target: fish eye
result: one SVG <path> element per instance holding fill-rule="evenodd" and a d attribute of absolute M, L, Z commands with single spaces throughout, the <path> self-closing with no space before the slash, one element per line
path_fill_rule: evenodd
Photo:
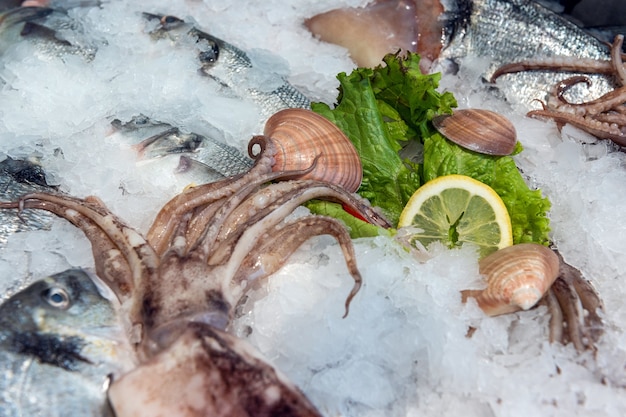
<path fill-rule="evenodd" d="M 62 309 L 67 309 L 70 305 L 70 298 L 68 293 L 64 289 L 56 287 L 52 287 L 44 291 L 42 295 L 46 302 L 55 308 Z"/>

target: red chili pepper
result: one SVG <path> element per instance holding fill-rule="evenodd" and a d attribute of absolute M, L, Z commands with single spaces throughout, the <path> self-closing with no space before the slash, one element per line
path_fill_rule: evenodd
<path fill-rule="evenodd" d="M 368 223 L 371 223 L 366 219 L 357 211 L 345 203 L 342 203 L 342 207 L 344 210 L 345 211 L 351 215 L 359 219 Z"/>

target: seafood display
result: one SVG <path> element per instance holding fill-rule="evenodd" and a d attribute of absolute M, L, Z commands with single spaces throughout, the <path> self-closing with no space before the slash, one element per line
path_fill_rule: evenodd
<path fill-rule="evenodd" d="M 333 160 L 333 149 L 337 149 L 337 156 L 342 159 L 351 145 L 336 126 L 330 133 L 331 123 L 307 110 L 294 115 L 292 109 L 275 114 L 269 121 L 265 136 L 255 137 L 249 144 L 261 146 L 254 167 L 246 174 L 192 188 L 173 198 L 161 209 L 145 239 L 135 230 L 118 219 L 94 196 L 82 200 L 67 196 L 39 193 L 27 194 L 14 203 L 0 203 L 1 208 L 42 209 L 64 218 L 83 230 L 92 244 L 97 274 L 116 295 L 131 326 L 127 333 L 135 337 L 128 342 L 136 346 L 139 368 L 128 377 L 124 375 L 113 382 L 111 402 L 117 416 L 152 415 L 154 409 L 167 411 L 166 404 L 178 415 L 203 415 L 207 412 L 217 414 L 240 407 L 249 415 L 266 415 L 278 412 L 306 416 L 318 415 L 303 395 L 245 348 L 245 343 L 223 333 L 234 317 L 234 311 L 251 282 L 273 274 L 303 242 L 318 234 L 330 234 L 338 240 L 355 283 L 345 302 L 346 316 L 351 302 L 362 284 L 348 233 L 338 221 L 324 217 L 306 217 L 287 222 L 282 222 L 297 206 L 312 198 L 327 198 L 343 202 L 374 224 L 389 227 L 387 221 L 367 205 L 346 191 L 341 181 L 332 182 L 300 179 L 263 187 L 268 181 L 289 178 L 302 178 L 316 170 L 322 178 L 328 169 L 323 165 Z M 313 134 L 326 128 L 327 140 L 339 138 L 337 147 L 327 144 L 308 168 L 272 171 L 278 149 L 289 149 L 289 144 L 298 144 L 294 149 L 306 152 L 307 147 L 318 145 Z M 154 387 L 139 383 L 156 376 L 160 379 L 173 378 L 172 369 L 181 368 L 179 378 L 188 377 L 188 368 L 196 369 L 193 385 L 184 391 L 186 396 L 173 403 L 161 395 L 154 397 Z M 361 177 L 360 166 L 340 165 L 343 169 L 356 171 L 347 178 Z M 136 405 L 136 391 L 145 391 L 145 402 Z M 231 353 L 224 358 L 222 350 L 227 347 Z M 200 407 L 194 398 L 205 398 Z M 217 349 L 210 347 L 215 343 L 224 346 Z M 288 154 L 298 160 L 298 152 Z M 242 369 L 233 373 L 233 367 Z M 160 386 L 166 392 L 169 386 Z"/>
<path fill-rule="evenodd" d="M 363 8 L 337 9 L 315 18 L 320 20 L 311 30 L 320 38 L 335 41 L 332 35 L 333 27 L 343 24 L 348 24 L 357 16 L 373 13 L 385 16 L 375 22 L 366 21 L 362 26 L 369 26 L 368 32 L 363 28 L 351 37 L 345 36 L 336 41 L 352 50 L 368 48 L 374 42 L 366 33 L 386 33 L 386 39 L 391 39 L 396 50 L 400 49 L 420 52 L 423 70 L 455 71 L 468 58 L 488 64 L 476 75 L 485 80 L 490 80 L 498 67 L 527 58 L 532 59 L 558 57 L 593 60 L 610 58 L 610 50 L 605 44 L 564 18 L 559 16 L 532 0 L 455 0 L 446 5 L 445 10 L 440 1 L 414 2 L 391 0 L 378 0 Z M 515 105 L 533 109 L 533 100 L 543 100 L 554 85 L 561 81 L 561 75 L 554 71 L 509 74 L 497 83 L 498 90 L 505 99 Z M 572 100 L 599 96 L 611 90 L 614 85 L 612 79 L 603 75 L 592 76 L 591 88 L 573 88 L 568 95 Z M 373 30 L 372 25 L 380 25 L 379 32 Z M 397 31 L 388 21 L 396 22 Z"/>
<path fill-rule="evenodd" d="M 569 71 L 577 73 L 591 73 L 604 74 L 614 78 L 619 87 L 595 99 L 581 102 L 570 102 L 566 97 L 566 91 L 578 84 L 586 84 L 589 88 L 593 82 L 586 76 L 578 75 L 567 78 L 555 85 L 547 101 L 542 103 L 543 109 L 530 111 L 528 115 L 534 117 L 542 117 L 552 119 L 561 125 L 568 123 L 599 138 L 611 140 L 621 146 L 626 145 L 626 122 L 623 116 L 623 106 L 626 100 L 624 92 L 626 85 L 626 72 L 622 58 L 623 35 L 617 35 L 611 47 L 611 60 L 583 60 L 564 57 L 523 61 L 509 64 L 499 68 L 492 76 L 493 80 L 507 73 L 514 73 L 522 71 L 537 70 Z"/>
<path fill-rule="evenodd" d="M 0 23 L 0 195 L 3 230 L 0 236 L 0 367 L 0 416 L 73 414 L 114 416 L 169 415 L 265 415 L 406 417 L 420 415 L 516 416 L 529 415 L 621 416 L 626 410 L 626 360 L 621 255 L 626 234 L 613 214 L 626 209 L 619 188 L 626 181 L 625 158 L 610 141 L 576 140 L 572 129 L 525 117 L 527 112 L 556 99 L 568 110 L 578 102 L 594 100 L 619 86 L 608 72 L 590 76 L 590 87 L 574 81 L 551 93 L 565 73 L 543 69 L 492 75 L 501 65 L 546 55 L 610 60 L 611 50 L 569 22 L 529 0 L 460 0 L 448 3 L 356 0 L 304 2 L 296 8 L 286 0 L 247 1 L 244 8 L 216 1 L 155 1 L 149 6 L 119 0 L 76 2 L 59 0 L 44 8 L 4 10 Z M 516 244 L 505 266 L 533 285 L 516 282 L 512 298 L 500 269 L 479 260 L 471 244 L 451 251 L 435 242 L 427 248 L 428 261 L 421 261 L 383 230 L 390 226 L 379 210 L 355 194 L 361 183 L 361 161 L 333 124 L 306 109 L 312 100 L 331 104 L 337 97 L 337 74 L 352 70 L 356 56 L 312 33 L 314 18 L 336 10 L 348 10 L 350 25 L 374 55 L 393 47 L 421 51 L 423 70 L 442 71 L 441 89 L 455 93 L 461 109 L 435 120 L 443 134 L 470 147 L 491 136 L 477 147 L 490 155 L 511 155 L 531 188 L 539 188 L 552 202 L 550 239 L 559 251 Z M 341 204 L 382 229 L 378 236 L 351 239 L 342 221 L 313 214 L 302 204 L 319 199 Z M 373 41 L 400 17 L 408 40 L 393 39 L 378 49 Z M 361 27 L 350 11 L 370 11 Z M 488 314 L 493 299 L 507 314 Z M 419 147 L 407 149 L 418 162 L 424 152 Z"/>

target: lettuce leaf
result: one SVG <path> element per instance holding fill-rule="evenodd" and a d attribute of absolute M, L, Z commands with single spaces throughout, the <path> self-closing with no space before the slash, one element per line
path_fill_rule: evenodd
<path fill-rule="evenodd" d="M 385 65 L 374 68 L 358 68 L 350 74 L 342 73 L 337 76 L 340 83 L 338 101 L 333 108 L 323 103 L 313 103 L 312 109 L 336 123 L 352 141 L 361 156 L 364 174 L 359 194 L 381 209 L 393 224 L 397 224 L 399 216 L 414 191 L 426 182 L 439 176 L 456 173 L 470 176 L 494 188 L 506 205 L 512 220 L 514 243 L 529 242 L 548 244 L 549 221 L 547 215 L 551 203 L 537 191 L 529 190 L 511 156 L 499 157 L 479 154 L 460 147 L 448 141 L 433 128 L 431 121 L 436 114 L 450 113 L 457 104 L 452 94 L 437 92 L 440 74 L 422 74 L 419 68 L 419 55 L 410 53 L 405 56 L 390 54 L 384 58 Z M 406 149 L 412 149 L 418 159 L 402 157 Z M 353 237 L 358 236 L 358 228 L 352 231 Z M 423 149 L 423 158 L 419 159 L 420 149 Z M 515 152 L 521 151 L 520 145 Z"/>
<path fill-rule="evenodd" d="M 440 176 L 454 174 L 467 175 L 488 185 L 502 198 L 511 219 L 514 244 L 532 242 L 547 245 L 549 241 L 549 220 L 546 215 L 551 206 L 549 200 L 541 196 L 541 190 L 530 190 L 521 175 L 512 157 L 508 156 L 501 157 L 485 155 L 467 150 L 447 140 L 438 132 L 424 139 L 424 153 L 423 178 L 425 182 Z M 521 152 L 521 146 L 519 142 L 515 153 Z"/>

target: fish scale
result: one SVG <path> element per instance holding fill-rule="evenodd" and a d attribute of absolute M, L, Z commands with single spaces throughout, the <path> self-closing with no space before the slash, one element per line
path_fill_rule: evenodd
<path fill-rule="evenodd" d="M 130 353 L 123 341 L 123 327 L 111 302 L 100 294 L 96 285 L 85 271 L 78 269 L 70 269 L 38 281 L 7 299 L 0 307 L 0 376 L 0 417 L 37 416 L 55 417 L 68 416 L 113 416 L 106 399 L 106 389 L 110 375 L 118 375 L 130 362 Z M 82 398 L 73 402 L 72 398 Z"/>
<path fill-rule="evenodd" d="M 310 108 L 310 100 L 289 83 L 280 75 L 257 71 L 248 55 L 244 51 L 233 45 L 207 33 L 176 17 L 144 13 L 144 17 L 148 19 L 159 19 L 160 24 L 152 33 L 153 37 L 161 38 L 165 35 L 176 42 L 186 35 L 195 37 L 200 51 L 198 55 L 201 65 L 201 71 L 238 97 L 250 100 L 260 106 L 262 117 L 268 117 L 281 109 L 290 108 Z M 261 77 L 263 82 L 258 82 Z"/>
<path fill-rule="evenodd" d="M 491 63 L 485 74 L 486 79 L 498 66 L 528 58 L 561 56 L 609 60 L 610 54 L 607 45 L 565 19 L 531 0 L 458 0 L 456 10 L 448 14 L 450 33 L 449 42 L 441 54 L 441 58 L 457 61 L 467 56 L 488 58 Z M 504 75 L 497 81 L 497 86 L 503 96 L 513 104 L 520 104 L 528 108 L 537 107 L 536 99 L 545 100 L 547 93 L 551 92 L 556 84 L 573 74 L 548 71 L 531 71 Z M 614 83 L 609 77 L 598 75 L 590 76 L 592 83 L 591 87 L 574 86 L 567 94 L 568 99 L 576 101 L 588 100 L 590 96 L 598 97 L 614 88 Z"/>
<path fill-rule="evenodd" d="M 52 190 L 55 188 L 45 183 L 45 175 L 41 166 L 31 161 L 15 159 L 8 157 L 0 162 L 0 199 L 7 201 L 13 200 L 20 197 L 25 194 L 39 191 Z M 0 245 L 5 246 L 9 236 L 14 233 L 24 231 L 49 229 L 52 221 L 53 216 L 46 213 L 41 213 L 31 210 L 25 210 L 18 214 L 14 212 L 4 212 L 0 214 Z"/>

